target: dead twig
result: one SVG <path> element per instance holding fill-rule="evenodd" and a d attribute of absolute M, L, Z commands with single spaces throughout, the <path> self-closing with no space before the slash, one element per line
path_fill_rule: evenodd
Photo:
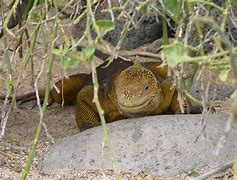
<path fill-rule="evenodd" d="M 158 54 L 156 54 L 149 52 L 135 51 L 136 52 L 125 51 L 121 51 L 123 52 L 119 52 L 119 55 L 126 57 L 137 56 L 149 57 L 159 59 L 157 60 L 162 61 L 161 58 L 162 57 Z"/>
<path fill-rule="evenodd" d="M 48 104 L 48 100 L 50 91 L 51 77 L 52 71 L 52 67 L 55 56 L 55 55 L 51 52 L 48 59 L 47 74 L 46 85 L 44 98 L 44 102 L 41 110 L 42 110 L 40 114 L 40 118 L 36 131 L 33 144 L 29 153 L 28 157 L 24 170 L 22 171 L 21 180 L 25 180 L 30 170 L 33 160 L 34 156 L 36 152 L 37 145 L 40 139 L 42 128 L 44 127 L 46 131 L 46 135 L 47 134 L 47 130 L 44 124 L 44 119 L 46 115 L 46 112 Z M 51 49 L 55 48 L 55 43 L 57 39 L 58 25 L 58 16 L 55 20 L 54 24 L 53 33 L 53 40 L 51 44 Z M 58 13 L 58 8 L 57 10 L 58 5 L 54 2 L 56 10 Z"/>
<path fill-rule="evenodd" d="M 233 167 L 234 163 L 235 162 L 231 161 L 227 163 L 222 166 L 208 172 L 200 176 L 193 178 L 190 179 L 193 180 L 204 180 L 208 178 L 209 177 L 221 172 L 226 170 L 232 167 Z"/>
<path fill-rule="evenodd" d="M 119 172 L 118 167 L 117 169 L 116 163 L 114 149 L 111 143 L 108 130 L 105 119 L 104 112 L 100 104 L 98 96 L 99 85 L 98 82 L 97 73 L 96 69 L 95 60 L 92 55 L 92 57 L 87 60 L 91 60 L 92 80 L 94 88 L 94 96 L 93 101 L 95 104 L 98 111 L 99 117 L 100 118 L 103 130 L 104 143 L 108 146 L 112 167 L 115 173 L 116 179 L 120 179 Z M 86 31 L 85 33 L 87 37 L 90 46 L 94 44 L 91 33 L 91 25 L 93 26 L 97 34 L 97 38 L 96 39 L 102 39 L 101 34 L 98 27 L 95 22 L 95 18 L 93 13 L 92 10 L 92 4 L 90 0 L 87 0 L 87 7 L 86 11 L 87 11 Z M 96 40 L 95 41 L 96 44 Z"/>

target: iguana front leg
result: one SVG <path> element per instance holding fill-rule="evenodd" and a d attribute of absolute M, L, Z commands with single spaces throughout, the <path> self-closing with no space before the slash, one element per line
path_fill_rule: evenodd
<path fill-rule="evenodd" d="M 95 103 L 91 102 L 93 101 L 94 90 L 92 85 L 88 85 L 83 88 L 78 94 L 76 100 L 76 120 L 78 128 L 82 131 L 86 129 L 94 127 L 100 125 L 101 123 L 97 109 Z M 116 106 L 115 94 L 113 91 L 106 93 L 102 90 L 101 91 L 100 87 L 98 93 L 99 101 L 104 112 L 104 115 L 107 123 L 127 118 L 120 113 Z"/>
<path fill-rule="evenodd" d="M 93 90 L 93 86 L 89 85 L 91 86 L 86 86 L 77 94 L 76 103 L 76 119 L 77 127 L 82 131 L 86 129 L 94 127 L 100 125 L 100 121 L 99 116 L 97 111 L 96 106 L 92 101 L 93 101 L 93 97 L 94 93 Z"/>
<path fill-rule="evenodd" d="M 179 109 L 179 103 L 176 103 L 176 99 L 177 100 L 175 92 L 176 92 L 176 87 L 173 83 L 169 82 L 164 82 L 160 84 L 162 97 L 157 107 L 153 113 L 151 114 L 162 114 L 167 112 L 171 110 L 172 113 L 177 113 Z"/>

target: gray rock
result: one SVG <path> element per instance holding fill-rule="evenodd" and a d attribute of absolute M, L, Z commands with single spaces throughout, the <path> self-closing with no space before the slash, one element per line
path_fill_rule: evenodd
<path fill-rule="evenodd" d="M 158 18 L 153 15 L 153 16 L 146 17 L 142 19 L 137 22 L 137 26 L 136 28 L 132 28 L 128 33 L 126 40 L 123 46 L 122 45 L 122 49 L 131 50 L 141 46 L 145 44 L 150 43 L 162 37 L 162 26 L 161 19 L 161 17 L 159 22 Z M 115 30 L 106 34 L 105 39 L 109 42 L 114 46 L 116 46 L 120 38 L 121 32 L 123 28 L 125 23 L 121 21 L 117 21 L 116 24 L 118 26 Z M 137 19 L 141 18 L 138 15 Z"/>
<path fill-rule="evenodd" d="M 209 92 L 208 97 L 209 95 L 209 99 L 216 100 L 223 100 L 230 97 L 234 91 L 234 87 L 231 85 L 226 85 L 222 84 L 222 85 L 211 83 L 209 88 Z M 202 95 L 201 83 L 200 82 L 196 82 L 192 87 L 190 91 L 190 94 L 194 97 L 198 99 L 201 99 Z"/>
<path fill-rule="evenodd" d="M 233 159 L 237 148 L 237 128 L 236 124 L 227 138 L 227 142 L 221 150 L 219 155 L 215 157 L 214 153 L 217 143 L 222 134 L 228 114 L 214 114 L 207 117 L 206 138 L 199 138 L 196 143 L 194 141 L 200 133 L 202 128 L 201 121 L 201 115 L 169 115 L 153 116 L 134 119 L 123 120 L 112 123 L 108 125 L 111 139 L 115 150 L 117 165 L 121 171 L 125 171 L 130 170 L 135 173 L 145 170 L 153 175 L 162 176 L 173 176 L 191 170 L 200 168 L 206 165 L 216 166 L 227 162 Z M 51 171 L 69 168 L 90 169 L 111 169 L 111 162 L 108 153 L 108 149 L 102 147 L 102 127 L 96 127 L 67 138 L 53 145 L 49 151 L 44 153 L 43 159 L 41 163 L 42 171 L 46 173 Z"/>
<path fill-rule="evenodd" d="M 133 18 L 133 23 L 134 21 L 135 26 L 132 25 L 129 29 L 123 45 L 122 45 L 121 49 L 131 50 L 141 46 L 145 44 L 150 43 L 162 37 L 163 34 L 161 17 L 156 13 L 149 13 L 149 15 L 146 15 L 142 12 L 136 12 Z M 126 22 L 125 18 L 118 18 L 119 14 L 120 16 L 121 11 L 114 11 L 113 14 L 114 14 L 116 26 L 114 30 L 109 32 L 105 35 L 104 39 L 114 46 L 116 46 L 119 41 L 121 38 L 121 34 L 124 28 Z M 86 26 L 86 18 L 84 18 L 81 22 L 75 25 L 72 33 L 74 38 L 77 39 L 81 37 L 84 33 Z M 97 6 L 95 14 L 95 17 L 99 18 L 100 20 L 104 19 L 108 20 L 112 18 L 111 17 L 110 13 L 105 13 L 101 11 L 108 8 L 107 3 L 103 3 L 103 5 Z M 111 3 L 112 7 L 116 7 L 120 6 L 118 2 L 119 1 L 111 1 Z M 169 35 L 171 35 L 172 30 L 169 26 L 168 29 Z M 131 11 L 127 9 L 129 13 Z M 91 34 L 95 35 L 93 32 Z M 135 6 L 137 5 L 135 2 Z M 129 8 L 130 9 L 133 7 Z M 78 16 L 80 15 L 79 13 Z"/>
<path fill-rule="evenodd" d="M 128 33 L 124 43 L 122 47 L 121 46 L 122 49 L 131 50 L 141 46 L 145 44 L 150 43 L 162 37 L 162 24 L 155 15 L 147 17 L 145 17 L 141 19 L 141 15 L 137 15 L 135 19 L 136 23 L 136 29 L 135 27 L 130 29 Z M 116 20 L 116 27 L 114 31 L 109 32 L 105 35 L 104 39 L 114 46 L 116 46 L 120 39 L 121 33 L 125 24 L 125 20 Z M 80 36 L 78 32 L 83 32 L 85 29 L 85 21 L 82 23 L 80 23 L 76 25 L 73 29 L 73 34 L 74 38 L 76 38 L 80 37 Z M 98 16 L 104 19 L 110 19 L 109 14 L 106 14 L 106 16 L 101 16 L 98 12 L 96 16 Z M 118 14 L 115 13 L 115 18 Z M 83 36 L 83 33 L 79 33 L 82 34 Z"/>

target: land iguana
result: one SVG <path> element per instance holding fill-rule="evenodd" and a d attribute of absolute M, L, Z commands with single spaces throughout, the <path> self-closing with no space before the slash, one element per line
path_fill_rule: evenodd
<path fill-rule="evenodd" d="M 113 60 L 109 65 L 105 67 L 107 62 L 102 63 L 101 65 L 97 67 L 98 80 L 99 84 L 98 96 L 107 122 L 111 122 L 126 118 L 162 114 L 169 112 L 174 113 L 180 113 L 180 106 L 178 100 L 178 92 L 174 83 L 166 80 L 167 74 L 167 67 L 160 66 L 162 62 L 147 62 L 141 63 L 122 60 Z M 90 74 L 81 73 L 79 74 L 70 76 L 69 79 L 64 79 L 57 82 L 56 85 L 60 92 L 59 92 L 54 88 L 50 91 L 49 104 L 56 103 L 67 105 L 76 104 L 76 120 L 78 128 L 82 131 L 89 128 L 100 125 L 100 121 L 97 109 L 94 103 L 92 102 L 94 93 L 93 85 Z M 35 91 L 22 96 L 18 96 L 16 99 L 22 103 L 37 99 L 36 98 Z M 191 113 L 201 113 L 201 108 L 190 108 Z M 39 96 L 42 101 L 44 97 L 44 91 L 40 91 Z M 190 102 L 186 101 L 186 105 L 188 106 Z"/>

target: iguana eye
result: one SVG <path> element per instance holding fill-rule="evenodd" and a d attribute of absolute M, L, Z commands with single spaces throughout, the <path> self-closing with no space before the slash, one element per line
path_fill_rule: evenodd
<path fill-rule="evenodd" d="M 149 85 L 145 86 L 144 90 L 145 89 L 146 90 L 148 90 L 150 86 Z"/>

